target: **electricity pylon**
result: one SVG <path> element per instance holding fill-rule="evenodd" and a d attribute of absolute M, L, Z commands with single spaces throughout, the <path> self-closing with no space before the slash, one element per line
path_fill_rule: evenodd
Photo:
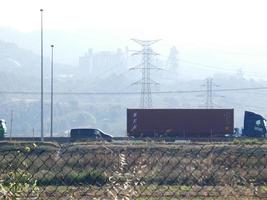
<path fill-rule="evenodd" d="M 140 107 L 141 108 L 152 108 L 152 106 L 151 85 L 159 84 L 150 78 L 150 74 L 151 70 L 160 69 L 152 64 L 151 61 L 151 57 L 159 55 L 160 54 L 158 54 L 152 50 L 151 45 L 159 41 L 160 40 L 145 40 L 131 39 L 142 46 L 142 50 L 138 51 L 134 51 L 136 52 L 132 54 L 135 55 L 142 55 L 142 63 L 132 68 L 130 68 L 131 70 L 138 69 L 142 71 L 142 79 L 132 84 L 140 84 L 141 86 Z"/>

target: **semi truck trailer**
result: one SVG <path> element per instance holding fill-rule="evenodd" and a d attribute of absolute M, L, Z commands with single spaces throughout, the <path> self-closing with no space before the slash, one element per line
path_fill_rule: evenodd
<path fill-rule="evenodd" d="M 230 137 L 235 135 L 234 120 L 234 109 L 127 109 L 127 133 L 129 137 L 138 138 L 158 138 L 162 137 L 169 138 L 207 138 Z M 261 116 L 252 112 L 246 111 L 244 117 L 244 127 L 241 134 L 242 136 L 257 137 L 265 136 L 266 132 L 265 123 L 264 124 L 265 119 Z"/>

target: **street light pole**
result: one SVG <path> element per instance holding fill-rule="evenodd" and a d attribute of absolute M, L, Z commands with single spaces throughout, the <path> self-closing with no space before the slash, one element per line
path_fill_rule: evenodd
<path fill-rule="evenodd" d="M 10 142 L 12 137 L 13 121 L 13 110 L 11 110 L 10 123 Z"/>
<path fill-rule="evenodd" d="M 53 56 L 54 52 L 53 51 L 54 45 L 51 45 L 51 122 L 50 133 L 50 137 L 53 137 L 53 78 L 54 80 L 53 76 L 54 78 L 53 69 Z"/>
<path fill-rule="evenodd" d="M 43 123 L 43 9 L 40 9 L 41 15 L 41 141 L 44 141 Z"/>

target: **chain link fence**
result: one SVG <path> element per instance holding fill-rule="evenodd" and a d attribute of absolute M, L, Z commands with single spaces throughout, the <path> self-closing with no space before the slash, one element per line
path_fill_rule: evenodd
<path fill-rule="evenodd" d="M 67 200 L 71 199 L 114 200 L 128 200 L 135 199 L 140 200 L 173 199 L 267 199 L 267 143 L 261 142 L 238 142 L 223 143 L 192 143 L 170 144 L 150 142 L 138 144 L 127 142 L 121 144 L 109 143 L 77 143 L 61 145 L 54 143 L 18 143 L 2 142 L 0 146 L 0 199 L 62 199 Z"/>

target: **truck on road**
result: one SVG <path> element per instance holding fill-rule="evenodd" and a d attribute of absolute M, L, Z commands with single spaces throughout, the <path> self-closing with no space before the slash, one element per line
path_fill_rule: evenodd
<path fill-rule="evenodd" d="M 186 139 L 195 138 L 217 138 L 230 137 L 235 135 L 234 120 L 234 109 L 127 109 L 127 133 L 129 137 L 138 138 L 182 138 Z M 242 136 L 255 137 L 264 137 L 266 133 L 265 123 L 265 119 L 261 116 L 252 112 L 246 111 L 244 117 L 244 128 L 241 134 Z"/>

